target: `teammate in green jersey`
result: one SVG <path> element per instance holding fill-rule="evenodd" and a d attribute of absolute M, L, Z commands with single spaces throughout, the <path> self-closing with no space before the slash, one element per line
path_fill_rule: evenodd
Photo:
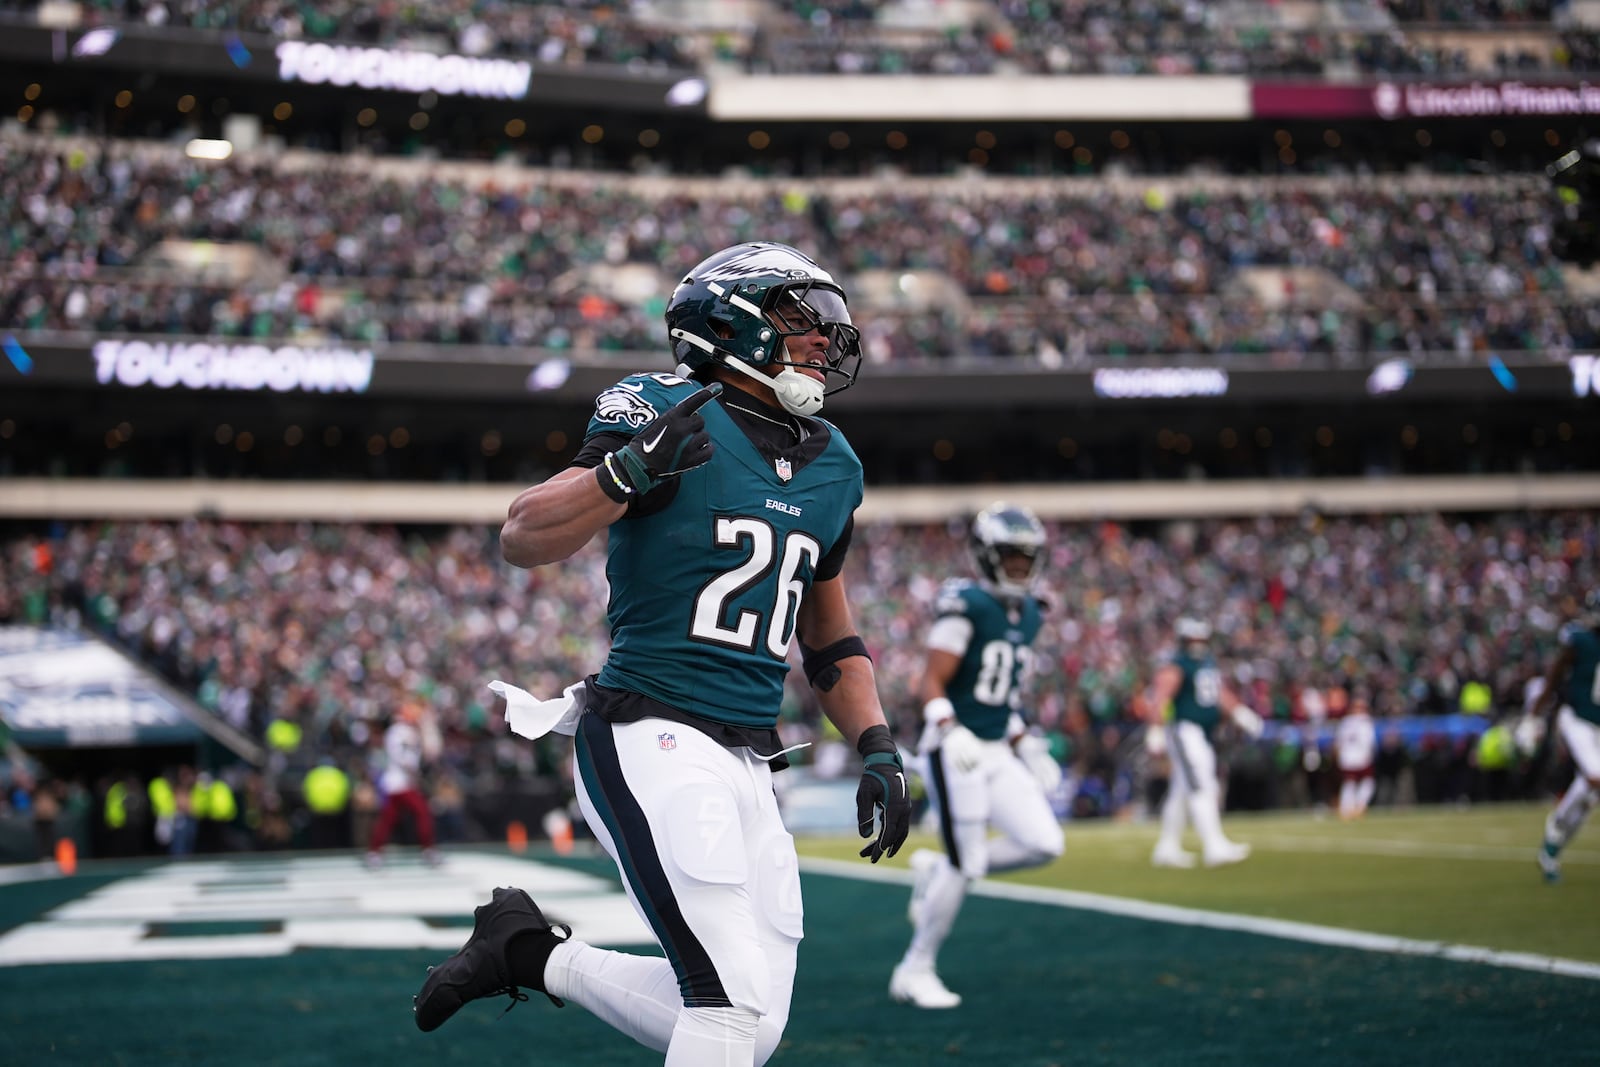
<path fill-rule="evenodd" d="M 1192 822 L 1202 845 L 1201 859 L 1208 867 L 1236 863 L 1248 858 L 1250 846 L 1228 840 L 1222 829 L 1214 734 L 1225 712 L 1247 733 L 1258 736 L 1262 728 L 1261 718 L 1245 705 L 1224 678 L 1210 650 L 1211 628 L 1204 620 L 1185 617 L 1176 622 L 1177 650 L 1157 669 L 1149 705 L 1162 720 L 1151 727 L 1163 738 L 1172 767 L 1161 817 L 1161 829 L 1151 862 L 1158 867 L 1193 867 L 1197 860 L 1181 846 L 1186 820 Z"/>
<path fill-rule="evenodd" d="M 577 789 L 588 824 L 615 861 L 637 910 L 661 943 L 665 958 L 602 950 L 558 934 L 525 892 L 502 888 L 478 913 L 473 938 L 429 977 L 416 1002 L 418 1026 L 431 1031 L 471 999 L 527 988 L 574 1001 L 638 1042 L 664 1053 L 669 1067 L 761 1064 L 774 1052 L 787 1022 L 803 921 L 796 851 L 779 815 L 771 775 L 787 764 L 776 724 L 791 642 L 798 639 L 803 667 L 823 711 L 864 758 L 856 814 L 872 862 L 897 851 L 908 832 L 909 808 L 904 771 L 881 710 L 871 661 L 853 623 L 841 574 L 863 488 L 861 464 L 837 428 L 816 416 L 825 396 L 851 385 L 860 361 L 860 340 L 839 285 L 813 260 L 787 245 L 752 243 L 727 248 L 694 267 L 674 291 L 665 313 L 678 373 L 631 375 L 599 394 L 584 444 L 572 466 L 517 496 L 502 533 L 503 554 L 519 567 L 564 561 L 602 530 L 608 532 L 610 655 L 575 695 Z"/>
<path fill-rule="evenodd" d="M 890 998 L 932 1010 L 958 1007 L 962 998 L 946 987 L 936 971 L 936 957 L 960 909 L 970 883 L 989 873 L 1043 865 L 1063 854 L 1063 835 L 1046 793 L 1060 782 L 1061 770 L 1040 736 L 1028 733 L 1021 714 L 1033 657 L 1032 644 L 1043 624 L 1043 602 L 1034 587 L 1045 557 L 1045 531 L 1038 519 L 1025 508 L 998 503 L 976 516 L 969 539 L 979 580 L 951 579 L 940 589 L 919 693 L 924 703 L 925 730 L 919 749 L 927 761 L 932 796 L 938 813 L 944 851 L 919 850 L 910 857 L 916 876 L 909 910 L 914 929 L 910 945 L 890 977 Z"/>

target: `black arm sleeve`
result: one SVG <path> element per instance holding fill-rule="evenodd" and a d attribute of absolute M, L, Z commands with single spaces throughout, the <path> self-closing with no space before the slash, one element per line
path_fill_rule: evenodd
<path fill-rule="evenodd" d="M 852 538 L 854 521 L 853 515 L 848 518 L 845 526 L 839 538 L 818 563 L 815 571 L 814 580 L 823 581 L 837 577 L 841 573 Z"/>
<path fill-rule="evenodd" d="M 571 462 L 569 466 L 591 469 L 600 466 L 606 454 L 625 446 L 631 438 L 629 435 L 615 431 L 603 431 L 587 439 Z"/>
<path fill-rule="evenodd" d="M 631 440 L 631 435 L 616 431 L 602 431 L 588 438 L 568 466 L 590 469 L 600 466 L 607 454 L 623 447 Z M 667 479 L 649 492 L 630 501 L 628 505 L 627 517 L 643 516 L 656 513 L 668 506 L 675 498 L 678 485 L 677 479 Z"/>

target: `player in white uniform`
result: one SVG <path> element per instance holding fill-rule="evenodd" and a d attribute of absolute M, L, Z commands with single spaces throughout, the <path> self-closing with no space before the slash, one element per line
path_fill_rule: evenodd
<path fill-rule="evenodd" d="M 1365 697 L 1358 695 L 1352 698 L 1348 711 L 1339 721 L 1335 731 L 1336 758 L 1342 779 L 1338 805 L 1339 818 L 1346 820 L 1358 819 L 1364 815 L 1372 799 L 1375 787 L 1374 767 L 1377 741 L 1374 723 L 1369 712 L 1369 704 Z"/>
<path fill-rule="evenodd" d="M 1177 651 L 1158 669 L 1151 691 L 1150 707 L 1161 719 L 1151 724 L 1150 744 L 1164 745 L 1172 765 L 1168 791 L 1162 810 L 1161 829 L 1151 859 L 1155 867 L 1194 868 L 1195 857 L 1181 847 L 1186 820 L 1192 822 L 1202 845 L 1202 861 L 1209 867 L 1241 862 L 1249 856 L 1250 846 L 1227 839 L 1221 824 L 1221 793 L 1213 735 L 1224 713 L 1247 735 L 1258 737 L 1264 728 L 1259 716 L 1244 704 L 1224 678 L 1210 652 L 1211 626 L 1201 619 L 1186 617 L 1176 621 Z"/>
<path fill-rule="evenodd" d="M 974 520 L 970 542 L 981 581 L 958 579 L 945 583 L 936 605 L 938 616 L 928 635 L 926 664 L 920 688 L 926 726 L 920 748 L 926 758 L 946 851 L 920 850 L 910 858 L 917 877 L 909 910 L 915 933 L 888 987 L 893 999 L 929 1009 L 954 1008 L 962 998 L 947 988 L 936 972 L 936 957 L 951 928 L 971 882 L 989 873 L 1047 864 L 1063 853 L 1063 834 L 1046 796 L 1062 775 L 1042 738 L 1027 732 L 1019 713 L 1032 658 L 1031 644 L 1042 625 L 1043 603 L 1033 590 L 1043 558 L 1045 533 L 1037 518 L 1020 507 L 995 504 Z M 991 826 L 1001 835 L 990 839 Z"/>
<path fill-rule="evenodd" d="M 1560 854 L 1582 826 L 1600 798 L 1600 587 L 1587 592 L 1583 616 L 1564 625 L 1559 632 L 1560 651 L 1551 663 L 1544 688 L 1536 700 L 1535 713 L 1553 715 L 1556 728 L 1577 769 L 1573 780 L 1547 819 L 1538 862 L 1545 879 L 1553 883 L 1561 878 Z"/>
<path fill-rule="evenodd" d="M 608 540 L 610 652 L 599 673 L 585 680 L 572 712 L 579 802 L 589 825 L 614 860 L 636 909 L 658 938 L 666 958 L 603 950 L 560 935 L 521 889 L 496 889 L 463 949 L 431 973 L 416 1000 L 416 1024 L 432 1031 L 470 1000 L 525 988 L 572 1000 L 630 1038 L 664 1054 L 668 1067 L 751 1067 L 772 1055 L 787 1023 L 803 920 L 797 857 L 774 796 L 772 774 L 787 765 L 776 727 L 791 640 L 800 641 L 802 664 L 823 711 L 863 758 L 856 812 L 869 859 L 895 854 L 908 833 L 910 808 L 904 772 L 880 706 L 872 663 L 852 621 L 841 573 L 863 487 L 861 464 L 835 427 L 815 416 L 826 394 L 851 383 L 861 352 L 841 289 L 817 263 L 788 246 L 753 242 L 723 250 L 695 267 L 675 290 L 665 315 L 681 374 L 634 374 L 601 393 L 575 465 L 517 496 L 502 534 L 503 555 L 518 567 L 563 561 L 604 530 Z"/>

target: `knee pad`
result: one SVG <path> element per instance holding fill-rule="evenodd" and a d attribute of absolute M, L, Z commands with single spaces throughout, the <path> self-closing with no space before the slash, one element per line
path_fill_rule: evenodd
<path fill-rule="evenodd" d="M 747 882 L 749 869 L 737 803 L 728 791 L 710 783 L 695 783 L 677 793 L 668 804 L 666 829 L 668 839 L 665 859 L 691 880 L 716 885 L 738 885 Z"/>
<path fill-rule="evenodd" d="M 754 890 L 755 901 L 761 919 L 781 936 L 796 943 L 804 937 L 804 913 L 798 864 L 792 837 L 773 835 L 764 843 L 756 860 L 757 868 Z"/>
<path fill-rule="evenodd" d="M 1041 863 L 1047 863 L 1059 858 L 1065 851 L 1065 836 L 1059 825 L 1053 824 L 1048 833 L 1042 831 L 1036 839 L 1028 842 L 1029 846 L 1041 854 Z"/>

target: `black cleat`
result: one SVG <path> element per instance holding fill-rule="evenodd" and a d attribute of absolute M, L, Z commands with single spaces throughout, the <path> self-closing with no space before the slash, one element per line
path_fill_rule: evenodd
<path fill-rule="evenodd" d="M 549 940 L 548 949 L 571 935 L 569 926 L 552 927 L 525 891 L 514 888 L 496 888 L 490 902 L 475 909 L 475 929 L 462 948 L 438 966 L 431 968 L 419 994 L 414 999 L 415 1022 L 423 1032 L 433 1031 L 450 1018 L 468 1001 L 505 994 L 511 998 L 507 1011 L 518 1002 L 529 1000 L 513 979 L 506 951 L 513 939 L 524 934 Z M 521 985 L 546 994 L 557 1007 L 565 1003 L 525 977 Z"/>

